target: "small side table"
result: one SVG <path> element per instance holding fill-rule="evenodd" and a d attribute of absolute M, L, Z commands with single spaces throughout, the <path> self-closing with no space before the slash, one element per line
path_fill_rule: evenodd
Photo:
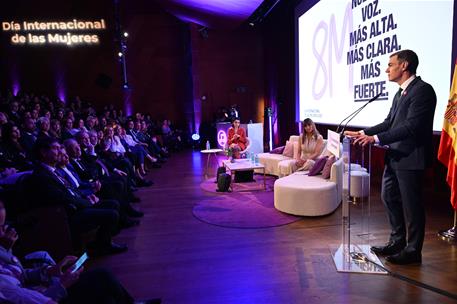
<path fill-rule="evenodd" d="M 216 155 L 217 153 L 225 151 L 221 149 L 207 149 L 205 150 L 204 150 L 199 151 L 203 154 L 207 154 L 207 160 L 205 172 L 205 178 L 209 177 L 208 176 L 209 167 L 211 155 L 214 155 L 217 161 Z"/>

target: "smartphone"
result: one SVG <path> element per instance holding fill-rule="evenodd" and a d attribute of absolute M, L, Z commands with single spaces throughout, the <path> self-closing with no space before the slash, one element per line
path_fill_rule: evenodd
<path fill-rule="evenodd" d="M 71 267 L 71 273 L 73 273 L 77 271 L 77 270 L 81 268 L 81 267 L 85 262 L 88 258 L 88 257 L 87 253 L 84 253 Z"/>

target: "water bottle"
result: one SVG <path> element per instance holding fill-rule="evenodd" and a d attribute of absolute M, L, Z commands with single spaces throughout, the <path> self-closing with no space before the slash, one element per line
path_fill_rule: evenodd
<path fill-rule="evenodd" d="M 210 142 L 208 141 L 206 141 L 206 150 L 210 150 Z"/>
<path fill-rule="evenodd" d="M 259 162 L 259 159 L 257 153 L 254 158 L 255 165 L 256 164 L 260 163 Z"/>
<path fill-rule="evenodd" d="M 252 152 L 250 152 L 250 159 L 251 163 L 255 163 L 255 154 Z"/>

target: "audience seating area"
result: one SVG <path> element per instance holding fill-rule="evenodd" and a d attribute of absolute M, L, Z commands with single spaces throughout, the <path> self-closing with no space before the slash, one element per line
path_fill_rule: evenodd
<path fill-rule="evenodd" d="M 145 179 L 146 171 L 160 168 L 170 155 L 170 151 L 180 149 L 184 143 L 182 131 L 176 130 L 168 120 L 161 122 L 153 120 L 150 116 L 139 113 L 128 117 L 111 105 L 97 111 L 92 104 L 81 100 L 77 97 L 65 104 L 61 100 L 21 92 L 15 96 L 10 93 L 0 96 L 0 198 L 5 204 L 8 215 L 8 224 L 14 226 L 21 236 L 16 247 L 16 253 L 23 254 L 37 250 L 46 250 L 56 259 L 90 249 L 95 254 L 100 256 L 125 251 L 127 246 L 107 242 L 120 230 L 137 225 L 143 213 L 130 205 L 140 200 L 133 193 L 137 188 L 151 186 L 153 182 Z M 113 216 L 112 228 L 101 243 L 100 231 L 104 228 L 98 221 L 82 217 L 81 211 L 90 209 L 97 204 Z M 55 141 L 59 147 L 58 155 L 54 155 L 51 160 L 42 153 L 51 149 L 49 145 Z M 46 182 L 42 181 L 42 176 L 51 178 Z"/>

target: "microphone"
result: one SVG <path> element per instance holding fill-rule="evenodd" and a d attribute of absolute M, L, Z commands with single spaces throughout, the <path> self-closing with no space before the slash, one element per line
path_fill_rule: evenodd
<path fill-rule="evenodd" d="M 339 124 L 336 130 L 336 132 L 340 134 L 340 135 L 343 134 L 344 131 L 349 122 L 359 114 L 366 106 L 380 97 L 383 93 L 380 93 L 373 97 L 364 104 L 359 108 L 343 119 Z M 347 121 L 339 133 L 339 130 L 342 125 L 347 119 Z"/>

